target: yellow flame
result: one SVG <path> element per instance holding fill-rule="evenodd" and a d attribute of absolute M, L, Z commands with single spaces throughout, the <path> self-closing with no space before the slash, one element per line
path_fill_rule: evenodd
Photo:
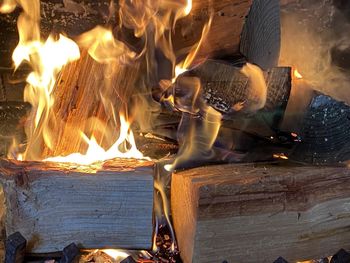
<path fill-rule="evenodd" d="M 122 250 L 112 249 L 102 249 L 104 250 L 100 250 L 103 252 L 115 260 L 115 261 L 119 262 L 123 260 L 129 256 L 130 255 L 126 252 Z"/>
<path fill-rule="evenodd" d="M 88 54 L 92 57 L 97 61 L 101 63 L 109 63 L 118 60 L 120 57 L 125 55 L 131 58 L 136 55 L 128 49 L 123 42 L 119 41 L 115 39 L 111 30 L 100 26 L 98 26 L 93 29 L 79 36 L 78 40 L 79 46 L 83 47 L 88 49 Z"/>
<path fill-rule="evenodd" d="M 2 3 L 2 5 L 0 7 L 0 13 L 9 13 L 13 12 L 17 5 L 16 1 L 12 0 L 3 0 Z"/>
<path fill-rule="evenodd" d="M 255 111 L 260 109 L 264 107 L 266 102 L 267 96 L 267 87 L 263 72 L 258 66 L 248 63 L 241 68 L 242 73 L 249 78 L 249 95 L 250 105 L 248 106 L 250 111 Z"/>
<path fill-rule="evenodd" d="M 185 16 L 189 15 L 192 9 L 192 0 L 187 0 L 187 3 L 185 8 L 184 11 Z"/>
<path fill-rule="evenodd" d="M 302 79 L 303 77 L 297 69 L 294 69 L 293 74 L 296 79 Z"/>
<path fill-rule="evenodd" d="M 88 165 L 92 164 L 96 162 L 100 162 L 116 158 L 128 158 L 145 159 L 149 160 L 149 158 L 143 156 L 143 155 L 137 148 L 134 137 L 133 133 L 130 129 L 130 125 L 121 114 L 120 117 L 120 135 L 117 141 L 106 151 L 97 143 L 95 138 L 88 139 L 84 133 L 80 133 L 88 145 L 88 148 L 85 154 L 77 153 L 73 153 L 67 156 L 63 156 L 51 157 L 44 160 L 44 161 L 66 163 L 74 163 L 84 165 Z"/>

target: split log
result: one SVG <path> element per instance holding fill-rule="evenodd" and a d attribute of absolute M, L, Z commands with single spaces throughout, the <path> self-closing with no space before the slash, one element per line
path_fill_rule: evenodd
<path fill-rule="evenodd" d="M 272 68 L 278 65 L 279 56 L 280 52 L 281 38 L 280 13 L 280 0 L 254 0 L 245 25 L 241 38 L 240 49 L 241 53 L 246 56 L 248 61 L 258 65 L 264 69 Z"/>
<path fill-rule="evenodd" d="M 139 75 L 140 69 L 140 63 L 136 62 L 132 64 L 122 64 L 117 61 L 109 64 L 101 64 L 97 62 L 90 56 L 86 50 L 82 50 L 80 59 L 65 66 L 56 82 L 53 93 L 55 100 L 51 113 L 50 122 L 50 126 L 53 122 L 54 132 L 51 137 L 52 146 L 49 148 L 45 146 L 43 141 L 41 141 L 42 147 L 29 147 L 33 149 L 37 148 L 37 152 L 31 152 L 26 158 L 30 160 L 41 159 L 53 156 L 64 156 L 73 152 L 84 151 L 87 146 L 81 136 L 82 131 L 89 137 L 94 130 L 94 135 L 103 147 L 110 146 L 118 136 L 114 116 L 122 110 L 125 110 L 134 91 L 136 86 L 136 80 Z M 100 126 L 98 122 L 93 121 L 93 119 L 101 121 L 105 124 Z M 108 142 L 106 139 L 105 133 L 109 133 Z M 39 141 L 32 141 L 37 145 L 39 145 Z M 109 103 L 104 103 L 104 100 L 109 100 Z"/>
<path fill-rule="evenodd" d="M 202 34 L 202 29 L 212 16 L 211 28 L 204 38 L 200 49 L 197 54 L 197 58 L 220 57 L 236 54 L 239 52 L 240 39 L 246 17 L 252 4 L 254 5 L 256 1 L 248 0 L 227 0 L 211 1 L 207 0 L 203 1 L 198 0 L 194 0 L 192 9 L 190 14 L 176 23 L 174 39 L 173 42 L 174 48 L 177 52 L 179 57 L 190 50 L 192 46 L 196 44 L 200 39 Z"/>
<path fill-rule="evenodd" d="M 105 248 L 150 249 L 152 245 L 153 225 L 153 163 L 148 161 L 126 160 L 120 159 L 104 163 L 102 167 L 83 167 L 49 163 L 19 162 L 2 160 L 0 164 L 0 177 L 4 190 L 6 210 L 6 220 L 5 224 L 7 236 L 18 231 L 27 239 L 28 252 L 38 253 L 60 251 L 68 244 L 74 242 L 82 248 Z"/>
<path fill-rule="evenodd" d="M 350 107 L 346 104 L 336 100 L 328 96 L 314 92 L 314 96 L 302 116 L 303 118 L 300 133 L 302 140 L 290 157 L 294 160 L 301 162 L 319 165 L 322 164 L 334 164 L 350 160 Z"/>
<path fill-rule="evenodd" d="M 350 237 L 349 223 L 350 183 L 350 170 L 346 167 L 312 167 L 268 165 L 224 165 L 198 168 L 173 174 L 171 189 L 171 207 L 175 230 L 180 251 L 184 263 L 208 262 L 245 262 L 249 263 L 262 262 L 270 263 L 280 256 L 291 262 L 307 260 L 314 258 L 322 258 L 333 254 L 341 247 L 349 249 L 348 241 Z"/>
<path fill-rule="evenodd" d="M 253 114 L 244 110 L 244 105 L 241 111 L 235 110 L 235 106 L 243 101 L 246 104 L 253 103 L 254 98 L 250 97 L 250 79 L 241 72 L 241 68 L 232 65 L 222 61 L 212 60 L 207 60 L 206 62 L 185 73 L 178 77 L 177 84 L 180 87 L 175 87 L 175 99 L 177 90 L 181 90 L 180 84 L 182 77 L 196 77 L 200 78 L 203 96 L 209 105 L 223 114 L 224 121 L 223 126 L 239 130 L 244 130 L 253 134 L 258 134 L 262 136 L 271 136 L 281 123 L 288 101 L 291 89 L 291 68 L 287 67 L 277 67 L 264 72 L 267 89 L 267 99 L 263 108 L 257 112 Z"/>

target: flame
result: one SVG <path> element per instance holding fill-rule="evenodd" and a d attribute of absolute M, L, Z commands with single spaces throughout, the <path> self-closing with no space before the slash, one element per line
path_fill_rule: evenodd
<path fill-rule="evenodd" d="M 185 16 L 189 15 L 192 9 L 192 0 L 187 0 L 187 2 L 186 6 L 184 10 L 184 14 Z"/>
<path fill-rule="evenodd" d="M 297 69 L 294 69 L 293 74 L 296 79 L 303 79 L 303 77 Z"/>
<path fill-rule="evenodd" d="M 135 142 L 133 133 L 130 129 L 130 125 L 125 119 L 123 115 L 120 115 L 120 135 L 117 141 L 106 151 L 97 143 L 95 138 L 88 139 L 84 133 L 81 133 L 82 138 L 84 139 L 89 146 L 85 154 L 77 153 L 73 153 L 67 156 L 61 156 L 48 158 L 43 161 L 66 163 L 75 163 L 83 165 L 89 165 L 94 163 L 116 158 L 128 158 L 145 159 L 149 160 L 149 158 L 143 156 L 143 154 L 138 150 Z"/>
<path fill-rule="evenodd" d="M 7 13 L 5 14 L 13 12 L 16 7 L 17 6 L 16 1 L 12 0 L 3 0 L 2 3 L 2 5 L 0 7 L 0 13 Z"/>
<path fill-rule="evenodd" d="M 112 249 L 102 249 L 104 250 L 100 250 L 116 261 L 119 262 L 127 258 L 129 255 L 128 253 L 122 250 Z"/>
<path fill-rule="evenodd" d="M 263 73 L 263 72 L 258 66 L 248 63 L 241 68 L 241 72 L 249 78 L 250 85 L 249 86 L 249 96 L 250 102 L 248 106 L 249 110 L 254 111 L 258 110 L 264 107 L 266 102 L 267 96 L 267 87 Z"/>
<path fill-rule="evenodd" d="M 78 39 L 79 46 L 87 49 L 90 56 L 100 63 L 104 63 L 108 64 L 119 59 L 123 56 L 129 56 L 129 60 L 130 59 L 134 58 L 136 54 L 128 49 L 123 42 L 116 40 L 113 35 L 112 30 L 101 26 L 98 26 L 93 29 L 79 36 Z"/>
<path fill-rule="evenodd" d="M 279 153 L 277 154 L 273 154 L 273 156 L 275 159 L 279 159 L 288 160 L 289 158 L 283 153 Z"/>

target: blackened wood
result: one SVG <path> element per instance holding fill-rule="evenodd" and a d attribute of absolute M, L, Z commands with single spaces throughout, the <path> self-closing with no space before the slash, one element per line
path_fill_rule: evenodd
<path fill-rule="evenodd" d="M 256 64 L 266 70 L 267 69 L 277 66 L 279 58 L 281 41 L 280 11 L 280 0 L 254 0 L 243 30 L 240 49 L 242 54 L 246 56 L 249 62 Z"/>
<path fill-rule="evenodd" d="M 249 78 L 241 72 L 241 68 L 220 60 L 208 60 L 202 64 L 183 74 L 184 77 L 189 76 L 199 77 L 201 81 L 204 96 L 210 105 L 217 110 L 224 113 L 230 113 L 235 105 L 240 102 L 244 102 L 251 99 L 248 94 L 249 88 Z M 291 67 L 276 67 L 268 70 L 264 73 L 268 91 L 266 103 L 263 110 L 273 110 L 279 107 L 285 107 L 288 100 L 291 87 Z M 181 80 L 181 75 L 178 79 Z"/>
<path fill-rule="evenodd" d="M 134 260 L 132 256 L 130 256 L 125 259 L 120 262 L 122 263 L 136 263 L 136 261 Z"/>
<path fill-rule="evenodd" d="M 342 249 L 338 251 L 332 258 L 330 263 L 346 263 L 350 262 L 350 253 L 349 253 L 343 249 Z"/>
<path fill-rule="evenodd" d="M 60 263 L 72 263 L 76 262 L 77 259 L 79 255 L 79 249 L 74 242 L 63 249 L 63 253 L 62 257 L 60 261 Z"/>
<path fill-rule="evenodd" d="M 153 227 L 153 196 L 154 192 L 153 181 L 153 162 L 119 159 L 106 162 L 100 165 L 87 167 L 76 165 L 67 165 L 51 163 L 31 162 L 21 162 L 5 160 L 0 161 L 0 178 L 3 185 L 5 200 L 5 220 L 6 233 L 10 234 L 18 230 L 28 241 L 27 250 L 31 253 L 44 253 L 62 250 L 67 244 L 73 242 L 84 248 L 110 248 L 115 247 L 128 249 L 150 249 L 152 245 Z"/>
<path fill-rule="evenodd" d="M 349 250 L 350 228 L 349 230 L 350 172 L 347 166 L 339 167 L 324 167 L 285 165 L 252 164 L 244 165 L 238 164 L 202 167 L 173 174 L 171 189 L 171 206 L 174 225 L 181 256 L 185 263 L 193 262 L 208 263 L 226 260 L 230 262 L 263 263 L 270 263 L 280 256 L 290 262 L 302 261 L 329 256 L 341 247 Z"/>
<path fill-rule="evenodd" d="M 253 98 L 249 97 L 249 90 L 250 86 L 248 77 L 241 73 L 241 68 L 232 65 L 222 61 L 212 60 L 207 60 L 206 62 L 185 73 L 179 77 L 177 83 L 184 77 L 190 76 L 199 77 L 201 82 L 203 96 L 209 105 L 222 113 L 224 121 L 223 126 L 234 129 L 247 131 L 253 134 L 259 134 L 263 136 L 272 136 L 279 127 L 283 117 L 288 101 L 291 89 L 291 68 L 287 67 L 278 67 L 270 69 L 264 73 L 265 79 L 267 86 L 267 98 L 265 106 L 260 110 L 253 114 L 245 111 L 244 108 L 240 111 L 234 109 L 237 104 L 241 102 L 249 103 Z M 181 86 L 177 88 L 181 91 Z M 175 98 L 176 96 L 176 88 L 175 90 Z"/>
<path fill-rule="evenodd" d="M 333 164 L 349 160 L 350 156 L 350 107 L 344 103 L 336 100 L 326 95 L 318 94 L 312 100 L 309 106 L 306 110 L 303 121 L 300 135 L 302 141 L 295 150 L 291 157 L 292 159 L 306 163 L 317 164 Z"/>
<path fill-rule="evenodd" d="M 275 261 L 272 263 L 287 263 L 289 262 L 284 259 L 285 258 L 280 257 Z"/>
<path fill-rule="evenodd" d="M 26 248 L 27 241 L 26 240 L 19 232 L 15 232 L 6 239 L 5 246 L 5 263 L 20 263 L 24 262 L 24 260 Z"/>

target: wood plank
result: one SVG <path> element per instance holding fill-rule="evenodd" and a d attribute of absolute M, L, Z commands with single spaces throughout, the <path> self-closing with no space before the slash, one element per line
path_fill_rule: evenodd
<path fill-rule="evenodd" d="M 173 174 L 171 198 L 171 206 L 175 230 L 182 258 L 185 263 L 208 262 L 245 262 L 250 263 L 263 262 L 272 262 L 280 256 L 291 262 L 320 258 L 334 254 L 342 247 L 349 249 L 348 241 L 350 237 L 349 219 L 350 215 L 350 170 L 345 167 L 308 167 L 285 165 L 265 165 L 228 165 L 204 167 L 194 169 Z"/>
<path fill-rule="evenodd" d="M 82 248 L 103 248 L 150 249 L 152 245 L 153 227 L 153 163 L 148 161 L 126 160 L 119 159 L 104 163 L 102 167 L 84 167 L 35 162 L 19 162 L 2 160 L 0 164 L 0 171 L 6 203 L 6 220 L 5 224 L 7 236 L 18 231 L 27 239 L 29 252 L 38 253 L 60 251 L 68 244 L 74 242 Z"/>
<path fill-rule="evenodd" d="M 277 66 L 279 58 L 281 41 L 280 9 L 280 0 L 254 0 L 252 7 L 246 20 L 241 39 L 240 48 L 241 53 L 246 56 L 249 62 L 256 64 L 265 69 L 271 68 Z"/>

